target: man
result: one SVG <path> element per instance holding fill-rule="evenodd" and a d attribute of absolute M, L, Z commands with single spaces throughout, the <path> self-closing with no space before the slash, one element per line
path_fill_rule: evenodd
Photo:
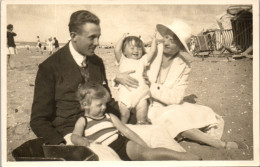
<path fill-rule="evenodd" d="M 30 125 L 36 136 L 43 138 L 46 144 L 66 144 L 66 140 L 70 140 L 66 136 L 71 133 L 78 118 L 84 114 L 84 111 L 80 109 L 80 105 L 76 98 L 75 93 L 80 83 L 83 82 L 94 81 L 104 85 L 109 90 L 108 84 L 105 72 L 105 68 L 102 59 L 100 58 L 94 53 L 95 49 L 99 44 L 99 38 L 101 34 L 100 21 L 98 17 L 88 11 L 81 10 L 72 14 L 70 19 L 69 28 L 71 39 L 64 47 L 60 49 L 42 63 L 39 66 L 35 83 L 35 88 Z M 176 147 L 170 137 L 160 131 L 160 135 L 158 137 L 155 129 L 151 126 L 146 129 L 146 136 L 145 142 L 151 139 L 151 134 L 155 134 L 153 138 L 153 143 L 147 144 L 153 147 L 164 146 L 177 150 L 182 150 Z M 116 102 L 113 100 L 107 105 L 107 111 L 119 115 L 118 107 Z M 145 126 L 139 129 L 138 134 L 142 137 L 141 133 L 144 131 Z M 164 139 L 165 138 L 169 139 L 168 143 L 159 139 Z M 120 83 L 120 77 L 118 77 L 118 82 Z M 158 141 L 162 141 L 160 143 L 156 144 Z M 122 76 L 121 80 L 124 80 Z"/>
<path fill-rule="evenodd" d="M 48 144 L 55 144 L 66 143 L 63 137 L 67 134 L 72 132 L 77 119 L 85 113 L 80 108 L 75 93 L 79 85 L 84 79 L 81 73 L 82 69 L 85 73 L 89 73 L 89 80 L 95 81 L 101 83 L 108 89 L 107 80 L 105 74 L 105 70 L 103 62 L 100 58 L 95 55 L 94 50 L 99 44 L 100 31 L 99 20 L 95 15 L 87 11 L 77 11 L 71 15 L 69 26 L 71 41 L 62 48 L 56 52 L 42 63 L 40 64 L 35 83 L 35 89 L 30 125 L 35 134 L 39 137 L 43 137 L 45 142 Z M 87 67 L 83 69 L 83 64 L 87 62 Z M 84 61 L 86 57 L 88 61 Z"/>
<path fill-rule="evenodd" d="M 7 27 L 7 67 L 10 69 L 12 69 L 12 64 L 11 66 L 12 61 L 11 60 L 11 56 L 17 54 L 16 49 L 15 41 L 14 40 L 14 36 L 18 35 L 17 34 L 13 32 L 13 25 L 11 24 L 10 23 Z"/>

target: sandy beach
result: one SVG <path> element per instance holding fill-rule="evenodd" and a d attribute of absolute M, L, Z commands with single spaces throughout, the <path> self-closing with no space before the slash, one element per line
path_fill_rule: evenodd
<path fill-rule="evenodd" d="M 186 150 L 201 156 L 205 160 L 253 160 L 253 81 L 253 59 L 245 58 L 227 61 L 226 57 L 207 57 L 203 62 L 201 58 L 186 56 L 191 65 L 192 70 L 190 75 L 188 88 L 186 92 L 186 96 L 185 101 L 205 105 L 210 107 L 218 114 L 222 116 L 225 121 L 225 127 L 222 139 L 226 141 L 243 141 L 250 147 L 247 149 L 231 149 L 233 150 L 218 149 L 188 141 L 184 141 L 180 143 Z M 35 77 L 38 69 L 38 65 L 50 55 L 46 52 L 42 55 L 34 49 L 31 49 L 32 53 L 27 51 L 25 48 L 20 48 L 17 55 L 13 58 L 15 68 L 7 71 L 7 111 L 1 111 L 7 113 L 7 161 L 14 161 L 11 151 L 26 141 L 36 138 L 30 128 L 29 123 L 33 98 Z M 111 85 L 111 78 L 116 74 L 117 70 L 112 49 L 104 49 L 98 48 L 96 52 L 104 61 L 109 82 Z M 116 100 L 117 96 L 117 91 L 111 88 L 113 96 Z"/>

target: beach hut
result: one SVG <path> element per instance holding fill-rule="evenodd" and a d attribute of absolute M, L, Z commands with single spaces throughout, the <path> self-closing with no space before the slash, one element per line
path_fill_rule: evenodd
<path fill-rule="evenodd" d="M 202 53 L 210 54 L 215 53 L 221 55 L 226 51 L 230 53 L 240 53 L 244 51 L 252 45 L 253 38 L 252 35 L 252 5 L 238 5 L 236 6 L 230 6 L 225 13 L 219 14 L 221 15 L 216 16 L 216 22 L 217 23 L 213 24 L 201 33 L 195 36 L 196 49 L 195 49 L 194 55 L 198 55 Z M 218 52 L 212 52 L 216 50 Z"/>
<path fill-rule="evenodd" d="M 234 43 L 239 50 L 244 51 L 251 46 L 252 46 L 253 40 L 253 32 L 252 13 L 252 6 L 250 5 L 245 5 L 241 6 L 230 6 L 232 7 L 228 8 L 227 13 L 228 13 L 234 16 L 231 20 L 232 28 L 234 36 Z"/>

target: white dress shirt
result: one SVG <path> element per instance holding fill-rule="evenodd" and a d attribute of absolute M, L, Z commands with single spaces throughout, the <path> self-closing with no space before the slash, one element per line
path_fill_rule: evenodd
<path fill-rule="evenodd" d="M 69 49 L 71 53 L 73 58 L 77 64 L 81 67 L 82 67 L 82 63 L 84 59 L 84 56 L 77 52 L 74 48 L 71 41 L 69 43 Z"/>

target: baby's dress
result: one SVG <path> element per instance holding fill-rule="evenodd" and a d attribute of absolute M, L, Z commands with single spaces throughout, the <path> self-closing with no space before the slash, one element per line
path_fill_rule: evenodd
<path fill-rule="evenodd" d="M 118 101 L 123 103 L 129 108 L 135 108 L 138 103 L 142 100 L 148 99 L 150 96 L 149 89 L 148 85 L 145 84 L 145 79 L 144 81 L 143 74 L 144 70 L 148 63 L 147 62 L 147 55 L 143 55 L 140 59 L 136 60 L 137 59 L 131 59 L 127 58 L 122 54 L 119 64 L 119 71 L 120 73 L 129 71 L 134 70 L 135 70 L 135 73 L 132 73 L 129 75 L 139 81 L 139 87 L 137 88 L 130 88 L 131 91 L 128 90 L 125 86 L 121 85 L 119 85 L 119 88 Z"/>

